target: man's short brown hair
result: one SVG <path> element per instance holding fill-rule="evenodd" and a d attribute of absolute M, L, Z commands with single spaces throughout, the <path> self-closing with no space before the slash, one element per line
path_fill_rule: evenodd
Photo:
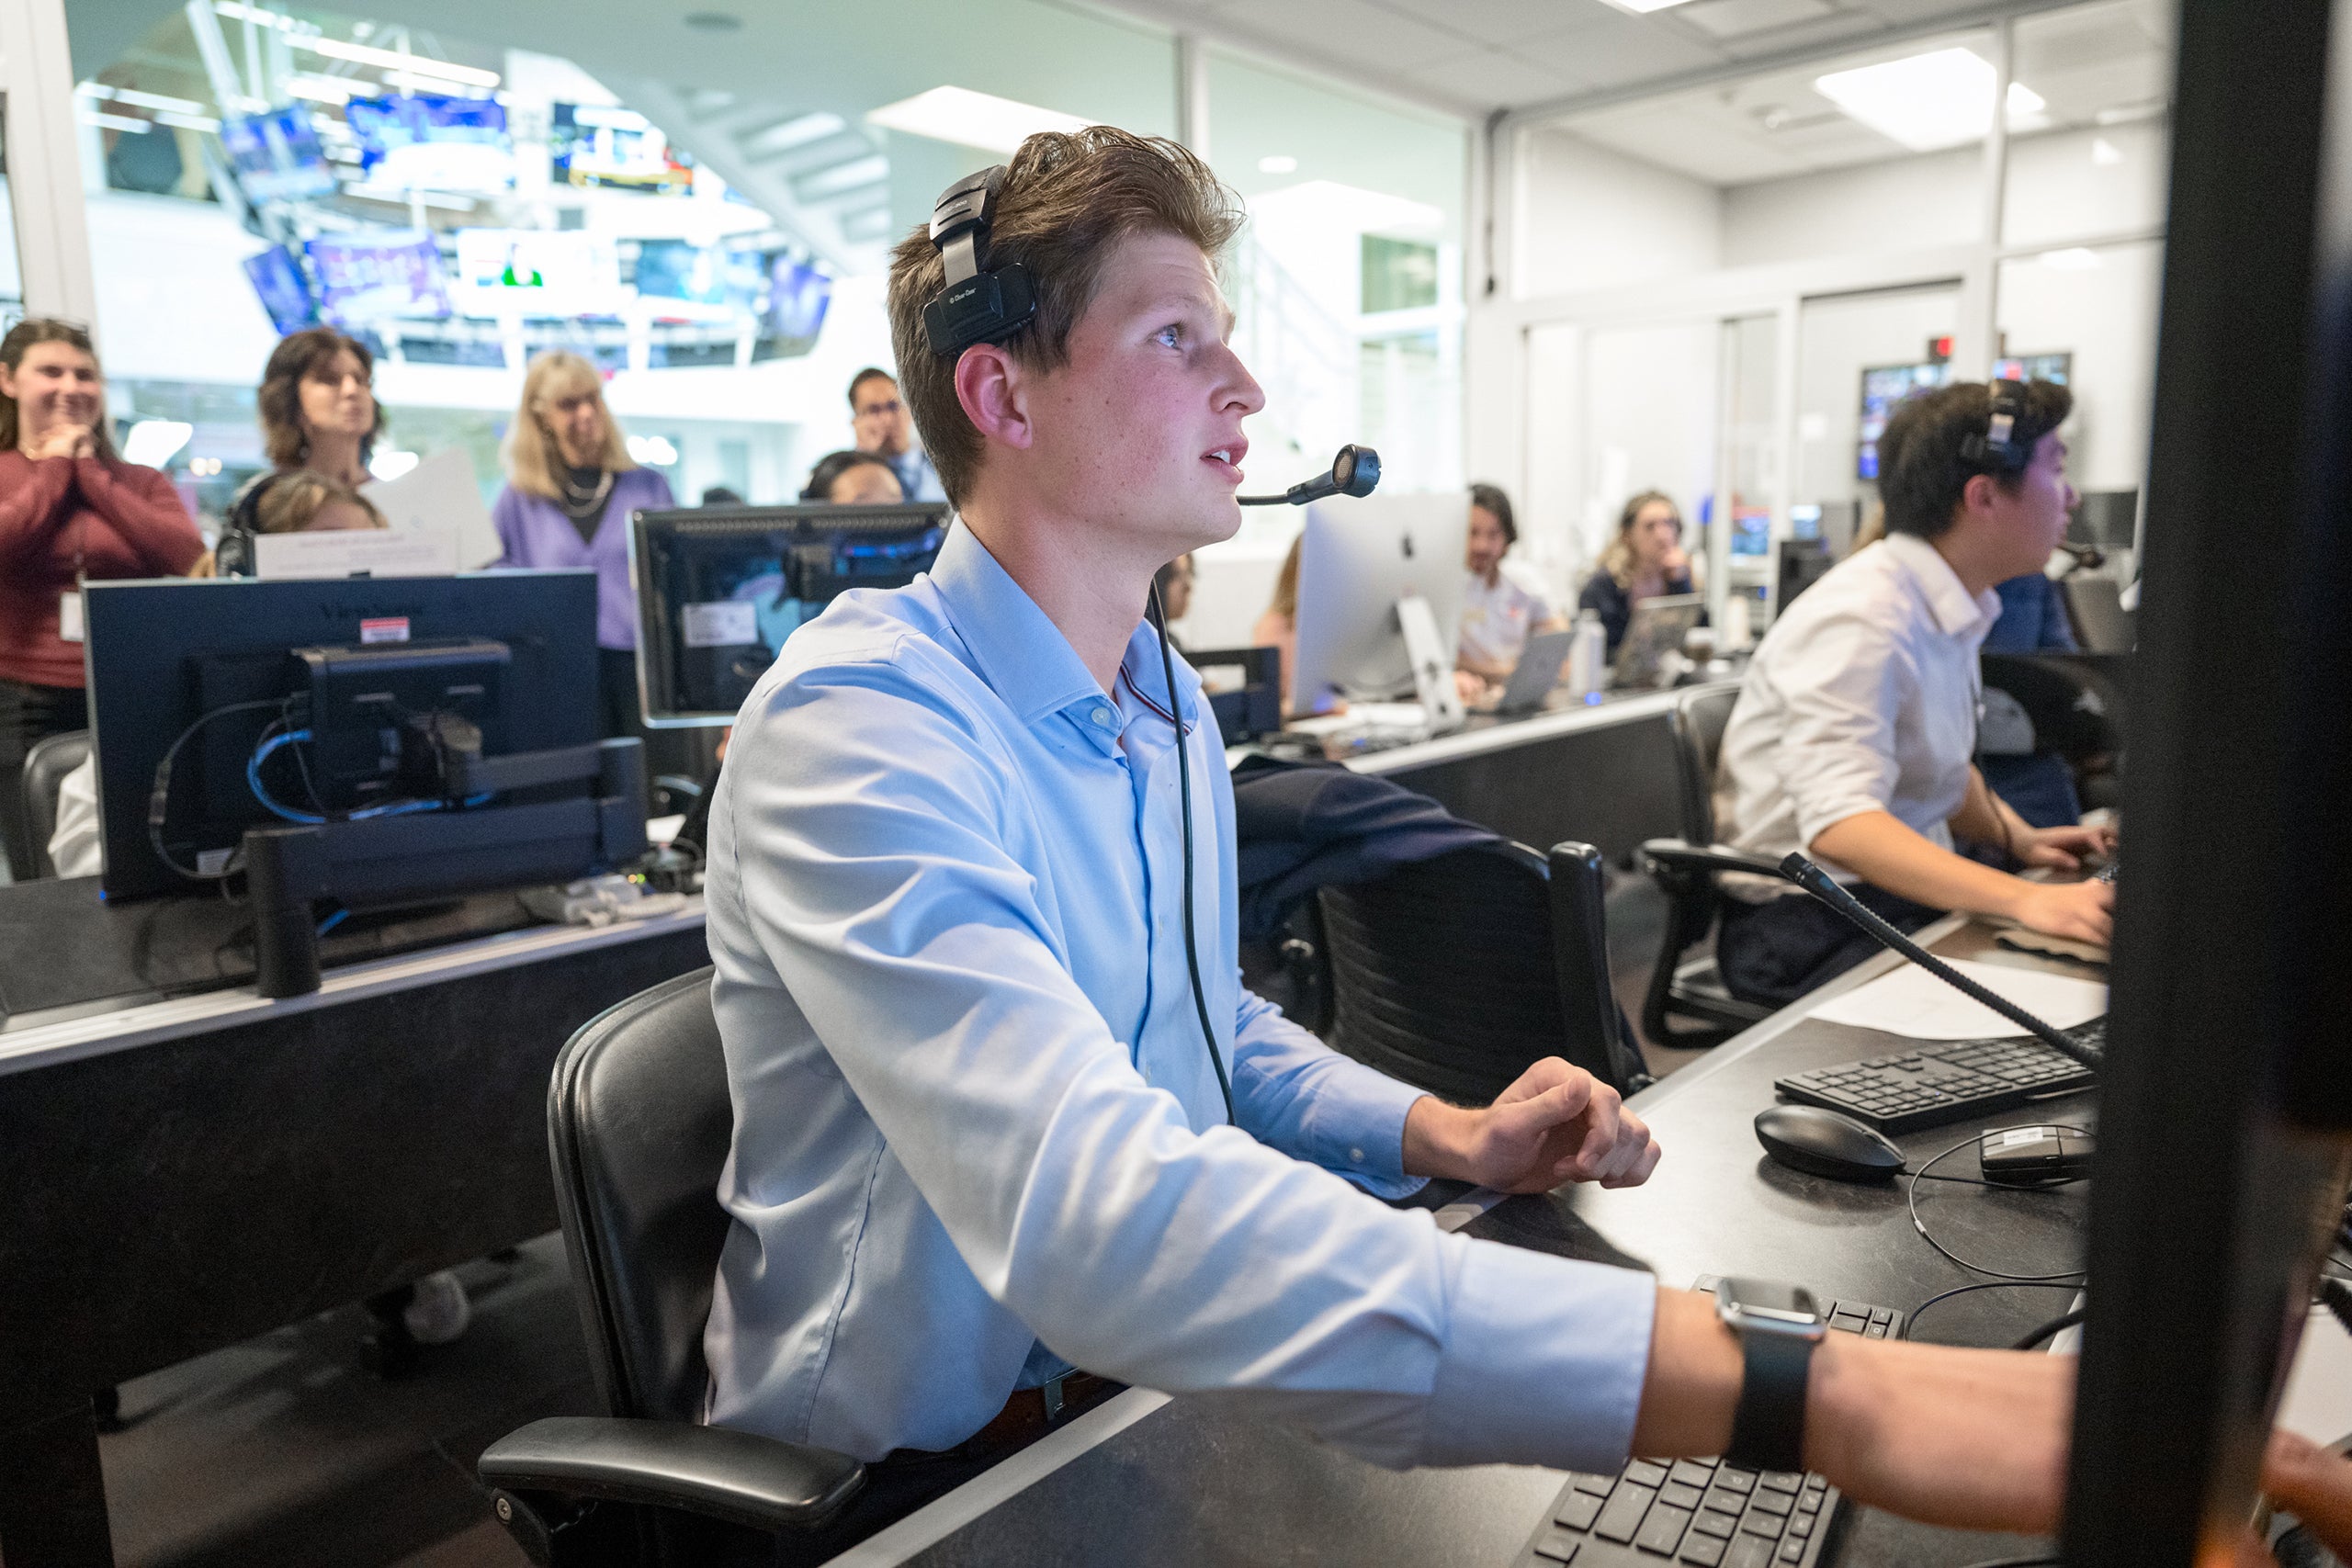
<path fill-rule="evenodd" d="M 1890 418 L 1878 442 L 1880 490 L 1886 529 L 1933 540 L 1952 525 L 1970 479 L 1990 470 L 1962 454 L 1969 437 L 1986 434 L 1993 411 L 1993 388 L 1984 382 L 1962 382 L 1915 396 L 1900 404 Z M 2072 397 L 2066 387 L 2041 381 L 2026 383 L 2022 410 L 2009 436 L 2012 443 L 2030 451 L 2045 436 L 2059 428 L 2072 411 Z M 2022 478 L 2019 471 L 1996 471 L 1993 476 L 2004 491 L 2015 494 Z"/>
<path fill-rule="evenodd" d="M 990 269 L 1019 261 L 1032 275 L 1038 300 L 1035 316 L 1003 343 L 1015 360 L 1048 369 L 1067 360 L 1069 333 L 1099 290 L 1103 262 L 1118 243 L 1136 234 L 1170 233 L 1193 242 L 1214 263 L 1237 233 L 1244 217 L 1238 199 L 1197 156 L 1177 142 L 1095 125 L 1074 132 L 1033 134 L 1015 152 L 998 197 L 985 258 Z M 954 384 L 956 359 L 933 354 L 923 329 L 923 309 L 944 287 L 944 265 L 924 223 L 897 245 L 891 268 L 888 308 L 902 391 L 948 498 L 960 504 L 979 464 L 983 439 L 962 410 Z"/>

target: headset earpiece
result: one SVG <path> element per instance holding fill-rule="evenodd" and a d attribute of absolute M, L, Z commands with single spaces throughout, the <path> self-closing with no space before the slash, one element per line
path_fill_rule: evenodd
<path fill-rule="evenodd" d="M 1008 170 L 998 164 L 951 186 L 936 201 L 930 236 L 943 258 L 945 287 L 924 309 L 924 332 L 933 353 L 950 358 L 976 343 L 1000 343 L 1029 321 L 1037 306 L 1030 273 L 1018 262 L 989 271 L 986 248 L 997 197 Z"/>
<path fill-rule="evenodd" d="M 2032 457 L 2030 446 L 2020 446 L 2015 439 L 2016 430 L 2027 412 L 2027 389 L 2023 382 L 2004 378 L 1992 384 L 1991 406 L 1985 431 L 1981 434 L 1972 434 L 1962 445 L 1962 458 L 1991 472 L 2016 472 L 2027 467 Z"/>

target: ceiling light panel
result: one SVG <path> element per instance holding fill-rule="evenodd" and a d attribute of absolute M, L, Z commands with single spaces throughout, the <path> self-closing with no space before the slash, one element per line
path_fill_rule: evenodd
<path fill-rule="evenodd" d="M 868 112 L 867 122 L 886 129 L 1009 155 L 1030 135 L 1042 131 L 1075 131 L 1090 122 L 1077 117 L 956 86 L 942 86 Z"/>
<path fill-rule="evenodd" d="M 1996 75 L 1991 64 L 1971 50 L 1956 46 L 1817 77 L 1813 86 L 1850 117 L 1915 152 L 1935 151 L 1980 140 L 1988 132 Z M 2014 80 L 2008 90 L 2007 108 L 2011 125 L 2039 115 L 2047 106 L 2039 95 Z"/>

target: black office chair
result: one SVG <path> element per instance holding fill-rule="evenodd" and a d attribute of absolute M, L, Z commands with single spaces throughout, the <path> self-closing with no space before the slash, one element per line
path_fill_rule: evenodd
<path fill-rule="evenodd" d="M 707 967 L 619 1003 L 582 1027 L 560 1054 L 549 1089 L 548 1125 L 560 1217 L 605 1416 L 541 1418 L 491 1445 L 477 1467 L 502 1519 L 535 1562 L 552 1566 L 703 1562 L 741 1546 L 743 1532 L 808 1532 L 833 1518 L 864 1484 L 864 1467 L 838 1452 L 699 1424 L 707 1375 L 701 1343 L 729 1219 L 715 1196 L 732 1132 L 731 1108 Z"/>
<path fill-rule="evenodd" d="M 20 778 L 25 821 L 28 825 L 33 866 L 20 874 L 20 879 L 52 878 L 58 874 L 47 850 L 55 830 L 63 779 L 90 757 L 91 737 L 86 729 L 53 734 L 36 742 L 26 754 Z"/>
<path fill-rule="evenodd" d="M 1727 869 L 1778 874 L 1772 863 L 1714 845 L 1713 784 L 1722 741 L 1739 692 L 1734 686 L 1690 690 L 1677 702 L 1669 721 L 1675 742 L 1682 838 L 1649 840 L 1641 846 L 1640 856 L 1668 900 L 1664 937 L 1648 983 L 1642 1014 L 1645 1036 L 1655 1044 L 1690 1047 L 1713 1046 L 1769 1015 L 1770 1010 L 1733 997 L 1718 976 L 1711 953 L 1687 957 L 1709 937 L 1718 914 L 1717 874 Z"/>
<path fill-rule="evenodd" d="M 1320 889 L 1332 987 L 1331 1045 L 1343 1053 L 1451 1102 L 1485 1106 L 1542 1056 L 1557 1055 L 1629 1095 L 1651 1081 L 1609 985 L 1602 897 L 1605 867 L 1599 851 L 1580 843 L 1560 843 L 1547 858 L 1522 845 L 1500 842 L 1463 849 L 1400 868 L 1377 881 Z"/>

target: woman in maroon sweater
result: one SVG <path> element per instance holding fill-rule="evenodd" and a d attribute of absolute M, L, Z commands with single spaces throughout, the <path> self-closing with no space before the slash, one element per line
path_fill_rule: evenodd
<path fill-rule="evenodd" d="M 33 863 L 18 785 L 25 753 L 45 736 L 87 727 L 78 585 L 80 581 L 185 575 L 204 552 L 204 543 L 170 481 L 155 469 L 125 463 L 115 454 L 107 429 L 102 376 L 86 332 L 62 321 L 28 318 L 0 337 L 0 842 L 13 869 Z"/>

